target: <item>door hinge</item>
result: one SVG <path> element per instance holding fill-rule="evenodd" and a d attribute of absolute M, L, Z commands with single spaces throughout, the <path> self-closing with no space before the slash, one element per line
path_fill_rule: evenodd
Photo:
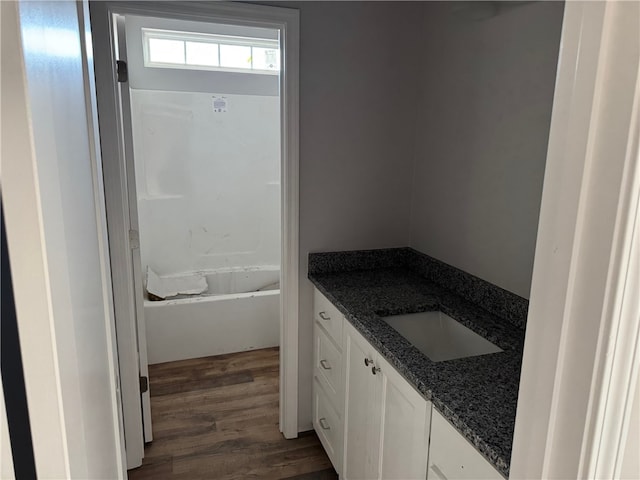
<path fill-rule="evenodd" d="M 148 377 L 144 376 L 140 376 L 142 377 L 139 377 L 140 383 L 140 392 L 143 393 L 147 392 L 149 388 L 148 381 Z"/>
<path fill-rule="evenodd" d="M 130 247 L 132 250 L 140 248 L 140 244 L 139 235 L 138 231 L 134 230 L 129 230 L 129 239 Z"/>
<path fill-rule="evenodd" d="M 117 81 L 121 83 L 129 82 L 128 81 L 128 69 L 127 64 L 125 61 L 121 60 L 117 60 L 116 63 Z"/>

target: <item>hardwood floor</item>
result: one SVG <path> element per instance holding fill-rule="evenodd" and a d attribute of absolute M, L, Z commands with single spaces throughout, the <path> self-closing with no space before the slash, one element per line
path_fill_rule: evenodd
<path fill-rule="evenodd" d="M 278 429 L 278 378 L 279 374 L 278 347 L 247 352 L 160 364 L 150 366 L 150 385 L 154 440 L 145 450 L 145 458 L 142 466 L 129 472 L 129 480 L 193 479 L 245 479 L 334 480 L 338 478 L 315 433 L 308 432 L 293 440 L 285 440 Z"/>

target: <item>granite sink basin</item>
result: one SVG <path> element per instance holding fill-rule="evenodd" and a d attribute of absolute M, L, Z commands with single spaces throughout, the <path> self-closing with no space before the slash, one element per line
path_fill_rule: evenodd
<path fill-rule="evenodd" d="M 384 321 L 424 354 L 433 362 L 437 362 L 502 352 L 500 348 L 444 313 L 439 311 L 431 311 L 418 313 L 381 317 Z"/>

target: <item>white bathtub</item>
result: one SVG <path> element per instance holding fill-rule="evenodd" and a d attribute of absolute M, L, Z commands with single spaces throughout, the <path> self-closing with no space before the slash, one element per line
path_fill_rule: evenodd
<path fill-rule="evenodd" d="M 204 272 L 210 291 L 199 296 L 159 301 L 144 300 L 144 308 L 147 338 L 148 360 L 150 364 L 278 346 L 279 342 L 280 295 L 279 284 L 280 270 L 275 266 L 232 269 Z"/>

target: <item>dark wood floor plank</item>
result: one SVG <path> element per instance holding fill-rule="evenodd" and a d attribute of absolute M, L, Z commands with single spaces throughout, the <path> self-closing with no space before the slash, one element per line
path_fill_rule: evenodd
<path fill-rule="evenodd" d="M 282 478 L 279 480 L 338 480 L 338 476 L 333 468 L 329 468 L 321 471 L 316 471 L 309 473 L 302 474 L 291 477 Z"/>
<path fill-rule="evenodd" d="M 176 382 L 169 382 L 162 384 L 150 384 L 150 391 L 152 395 L 157 396 L 195 391 L 207 390 L 213 388 L 230 385 L 253 382 L 254 379 L 249 370 L 243 371 L 203 377 L 196 377 L 188 380 L 182 379 Z"/>
<path fill-rule="evenodd" d="M 231 385 L 220 387 L 213 391 L 193 391 L 180 394 L 170 394 L 152 398 L 154 413 L 159 415 L 170 414 L 177 410 L 189 409 L 197 406 L 208 411 L 220 413 L 241 408 L 258 408 L 268 401 L 272 401 L 279 397 L 277 384 L 257 378 L 253 383 Z"/>
<path fill-rule="evenodd" d="M 277 348 L 260 350 L 160 364 L 150 366 L 150 384 L 154 437 L 154 442 L 146 447 L 143 466 L 128 473 L 131 480 L 147 480 L 248 479 L 335 480 L 337 476 L 331 465 L 314 432 L 302 434 L 298 439 L 286 440 L 278 430 L 279 414 L 279 352 Z"/>
<path fill-rule="evenodd" d="M 256 350 L 245 352 L 221 355 L 150 365 L 149 368 L 152 382 L 155 375 L 157 381 L 168 380 L 175 377 L 176 373 L 188 375 L 199 374 L 206 374 L 209 372 L 216 374 L 230 373 L 243 370 L 249 370 L 267 365 L 278 365 L 279 359 L 279 349 L 276 347 L 266 349 Z"/>
<path fill-rule="evenodd" d="M 274 479 L 324 469 L 330 466 L 329 460 L 320 458 L 324 453 L 318 444 L 300 448 L 281 448 L 276 451 L 269 451 L 276 448 L 261 449 L 243 448 L 241 444 L 233 447 L 227 452 L 206 456 L 200 458 L 188 457 L 174 458 L 174 473 L 189 476 L 193 478 L 206 478 L 206 474 L 216 473 L 215 479 L 226 480 L 240 478 L 270 478 Z"/>

